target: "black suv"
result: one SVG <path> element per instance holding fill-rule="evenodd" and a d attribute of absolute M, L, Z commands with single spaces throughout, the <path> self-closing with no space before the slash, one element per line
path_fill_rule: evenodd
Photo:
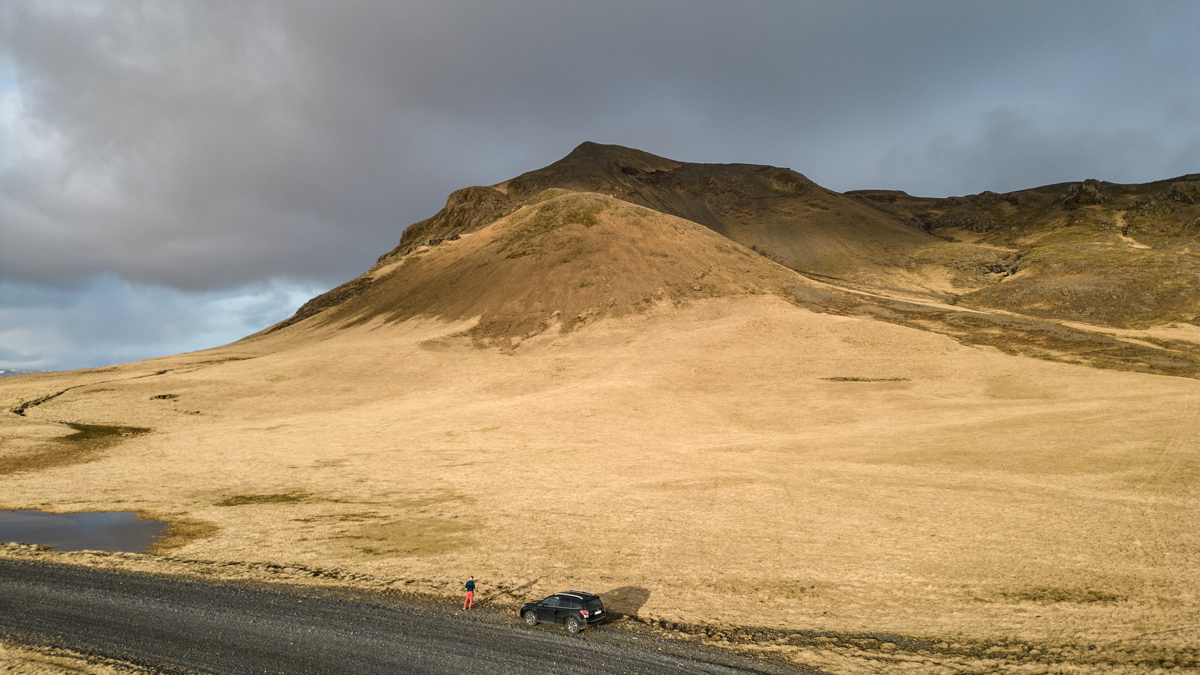
<path fill-rule="evenodd" d="M 600 597 L 592 593 L 576 590 L 571 590 L 552 595 L 538 602 L 526 603 L 521 607 L 520 615 L 529 626 L 536 626 L 539 622 L 564 625 L 570 633 L 575 634 L 588 627 L 596 625 L 607 620 Z"/>

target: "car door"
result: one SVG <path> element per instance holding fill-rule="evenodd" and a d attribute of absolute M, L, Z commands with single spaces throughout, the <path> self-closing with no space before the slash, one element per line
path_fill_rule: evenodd
<path fill-rule="evenodd" d="M 582 609 L 582 605 L 580 599 L 574 597 L 564 596 L 560 596 L 560 608 L 557 612 L 558 616 L 557 623 L 566 624 L 567 617 L 578 614 L 578 610 Z"/>
<path fill-rule="evenodd" d="M 562 623 L 562 619 L 557 615 L 560 605 L 560 598 L 556 595 L 547 598 L 537 604 L 537 612 L 539 622 L 550 623 Z"/>

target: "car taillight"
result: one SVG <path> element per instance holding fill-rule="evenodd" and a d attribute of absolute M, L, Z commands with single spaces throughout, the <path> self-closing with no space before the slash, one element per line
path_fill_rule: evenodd
<path fill-rule="evenodd" d="M 589 612 L 586 610 L 581 610 L 581 613 L 582 615 L 585 619 L 589 616 Z"/>

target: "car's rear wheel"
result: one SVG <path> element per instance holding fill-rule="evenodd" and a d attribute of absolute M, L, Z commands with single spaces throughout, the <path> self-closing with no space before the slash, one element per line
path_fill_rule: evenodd
<path fill-rule="evenodd" d="M 581 622 L 575 616 L 571 616 L 566 619 L 566 628 L 569 633 L 574 634 L 578 634 L 582 628 Z"/>
<path fill-rule="evenodd" d="M 538 622 L 536 611 L 530 610 L 524 613 L 523 617 L 526 624 L 530 626 L 536 626 Z"/>

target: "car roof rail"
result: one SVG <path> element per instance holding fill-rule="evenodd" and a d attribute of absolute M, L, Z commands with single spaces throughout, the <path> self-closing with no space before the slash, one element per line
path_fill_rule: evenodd
<path fill-rule="evenodd" d="M 575 589 L 572 589 L 566 592 L 571 593 L 577 593 L 587 595 L 597 595 L 588 591 L 579 590 Z"/>

